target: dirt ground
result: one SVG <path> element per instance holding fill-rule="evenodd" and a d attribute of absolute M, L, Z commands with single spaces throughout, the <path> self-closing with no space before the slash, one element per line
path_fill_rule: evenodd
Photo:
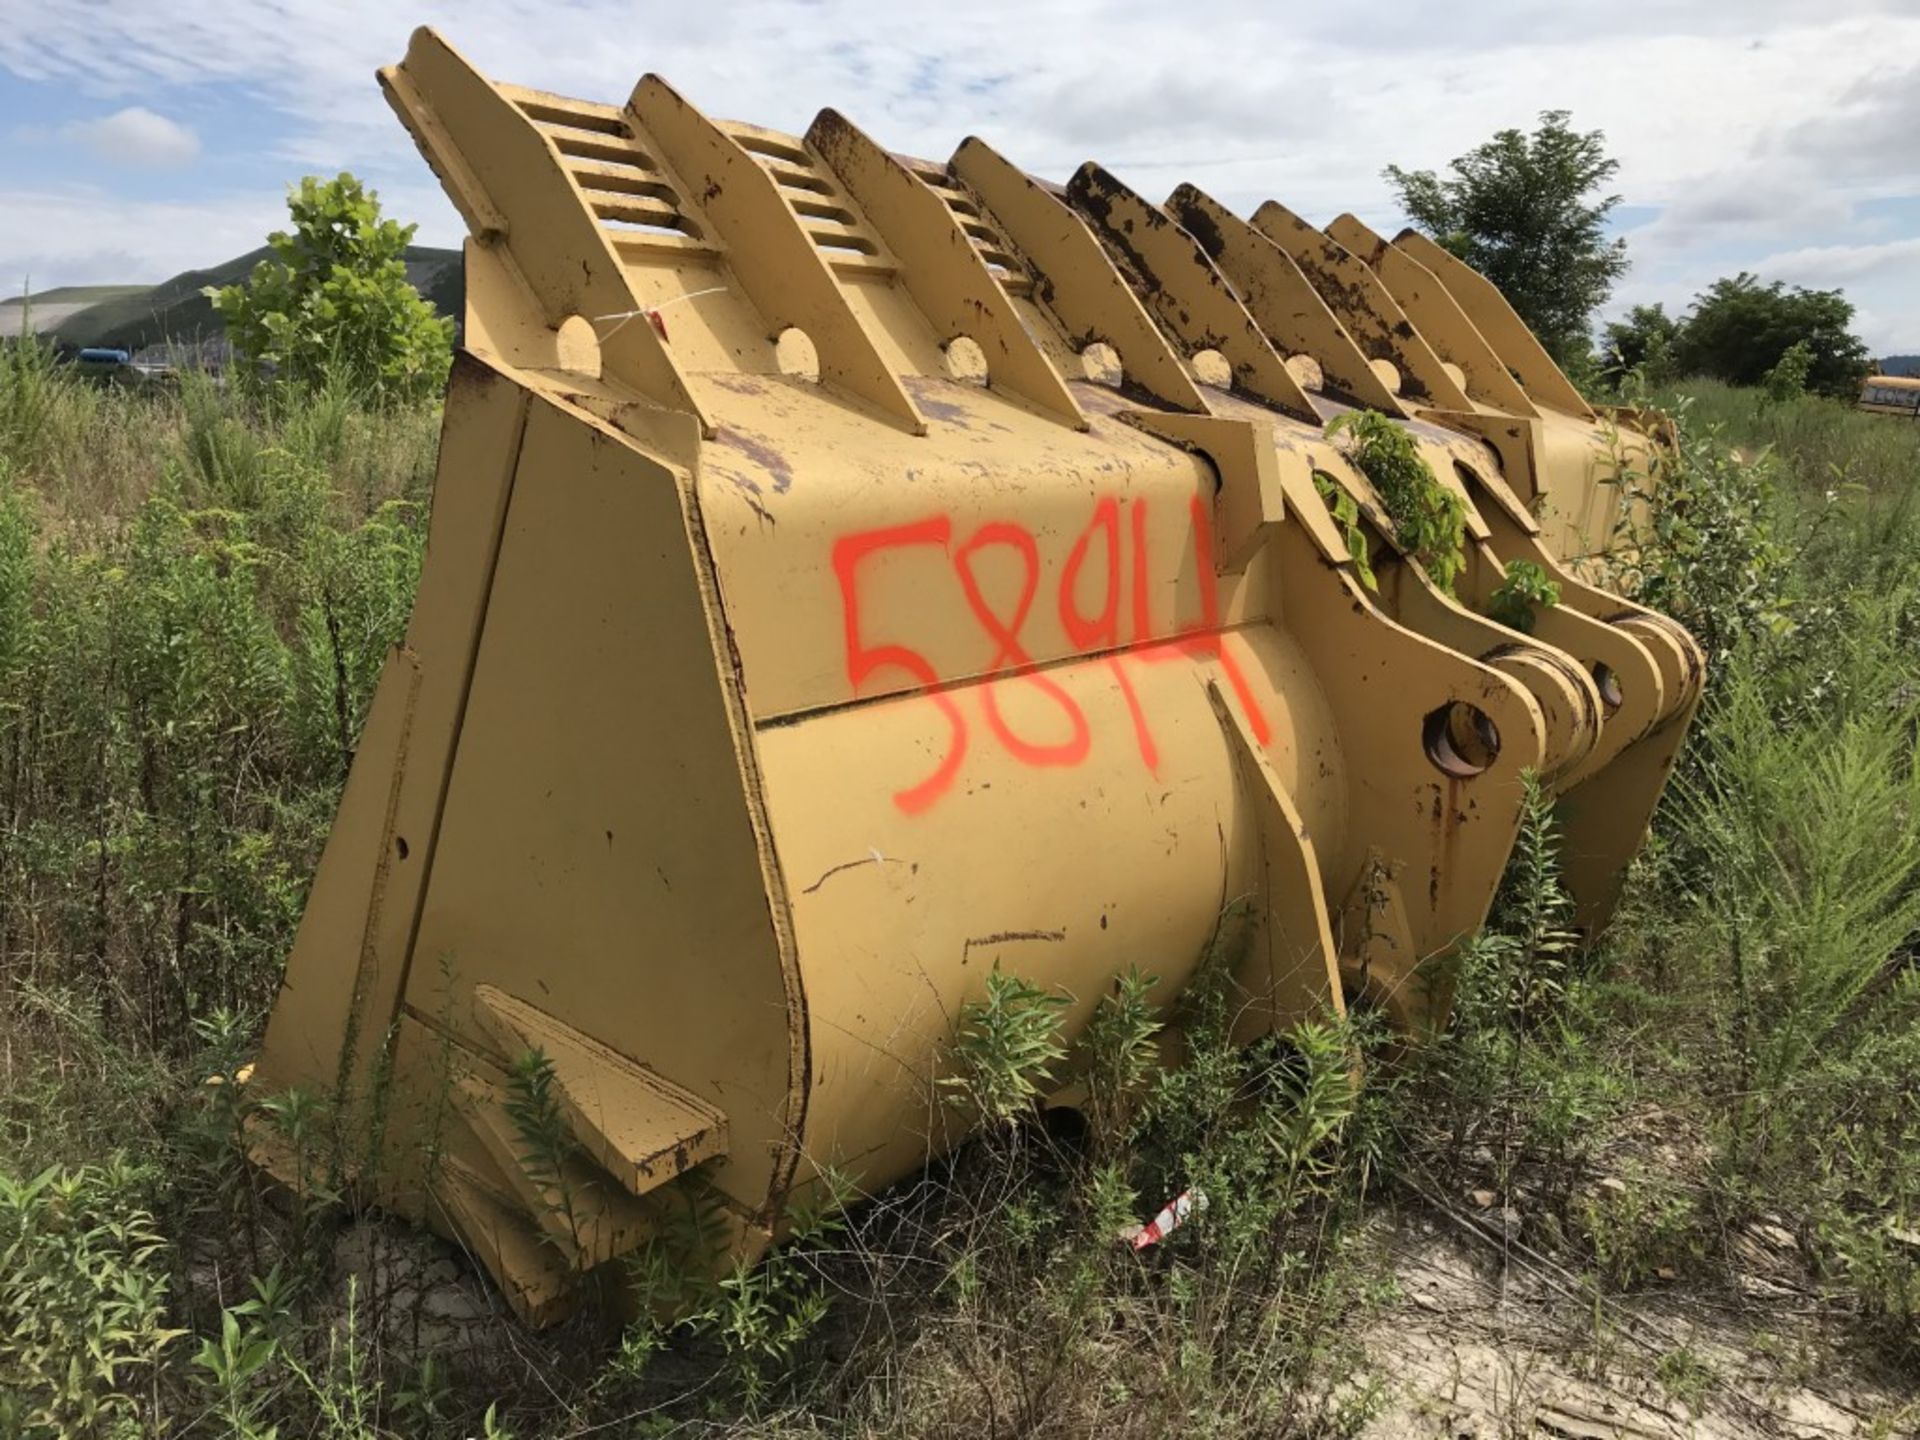
<path fill-rule="evenodd" d="M 1920 1435 L 1920 1391 L 1874 1369 L 1872 1358 L 1813 1289 L 1788 1234 L 1763 1227 L 1735 1247 L 1750 1263 L 1717 1294 L 1692 1285 L 1596 1306 L 1576 1278 L 1504 1235 L 1494 1215 L 1472 1212 L 1470 1200 L 1458 1211 L 1422 1210 L 1381 1219 L 1376 1234 L 1383 1286 L 1355 1311 L 1355 1333 L 1335 1348 L 1351 1360 L 1326 1412 L 1368 1416 L 1355 1440 L 1814 1440 L 1909 1440 Z M 336 1250 L 343 1309 L 351 1276 L 361 1323 L 411 1355 L 430 1350 L 497 1375 L 535 1364 L 553 1337 L 530 1337 L 510 1318 L 474 1263 L 432 1236 L 368 1219 L 342 1232 Z"/>
<path fill-rule="evenodd" d="M 1797 1267 L 1776 1236 L 1759 1235 L 1750 1246 L 1756 1271 L 1740 1276 L 1725 1296 L 1672 1292 L 1596 1307 L 1570 1275 L 1504 1241 L 1496 1225 L 1445 1214 L 1398 1220 L 1386 1236 L 1397 1297 L 1368 1315 L 1360 1338 L 1367 1370 L 1346 1382 L 1357 1393 L 1370 1389 L 1372 1418 L 1360 1433 L 1364 1440 L 1523 1440 L 1624 1440 L 1641 1437 L 1732 1440 L 1736 1437 L 1910 1437 L 1920 1434 L 1920 1396 L 1873 1378 L 1869 1364 L 1792 1274 Z"/>

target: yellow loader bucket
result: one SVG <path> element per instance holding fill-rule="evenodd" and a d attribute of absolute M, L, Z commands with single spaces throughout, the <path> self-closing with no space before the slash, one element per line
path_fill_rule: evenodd
<path fill-rule="evenodd" d="M 1353 496 L 1373 533 L 1382 602 L 1402 622 L 1516 675 L 1540 704 L 1549 735 L 1543 777 L 1559 800 L 1567 875 L 1582 927 L 1596 934 L 1610 914 L 1628 861 L 1637 849 L 1704 690 L 1705 655 L 1674 621 L 1586 582 L 1581 561 L 1633 539 L 1636 517 L 1622 508 L 1624 468 L 1643 486 L 1655 483 L 1663 451 L 1653 431 L 1621 412 L 1595 416 L 1491 284 L 1420 236 L 1403 236 L 1400 244 L 1426 246 L 1505 347 L 1497 354 L 1466 311 L 1419 262 L 1374 242 L 1371 266 L 1272 201 L 1243 222 L 1192 186 L 1180 186 L 1165 207 L 1217 269 L 1211 278 L 1237 295 L 1277 348 L 1304 358 L 1314 413 L 1323 421 L 1360 406 L 1400 419 L 1437 477 L 1452 481 L 1467 504 L 1468 541 L 1457 604 L 1438 594 L 1416 567 L 1394 563 L 1397 543 L 1366 478 L 1346 466 L 1321 470 Z M 1529 644 L 1482 617 L 1510 563 L 1536 564 L 1556 582 L 1561 599 L 1537 613 Z M 1119 183 L 1090 168 L 1075 185 L 1115 193 Z M 1357 239 L 1370 234 L 1349 216 L 1329 228 Z M 1128 208 L 1128 220 L 1141 224 L 1137 199 Z M 1580 406 L 1584 421 L 1555 405 Z"/>
<path fill-rule="evenodd" d="M 1584 923 L 1602 922 L 1698 698 L 1698 653 L 1678 627 L 1574 580 L 1558 563 L 1577 524 L 1536 520 L 1531 503 L 1563 482 L 1530 374 L 1475 394 L 1415 329 L 1380 320 L 1391 295 L 1342 308 L 1266 212 L 1247 225 L 1187 188 L 1158 208 L 1090 166 L 1063 189 L 1034 180 L 976 140 L 943 165 L 895 156 L 830 110 L 801 137 L 708 118 L 651 75 L 618 108 L 495 84 L 425 29 L 381 83 L 470 226 L 466 342 L 450 381 L 427 556 L 411 627 L 384 671 L 267 1033 L 254 1084 L 330 1091 L 378 1142 L 364 1178 L 388 1204 L 462 1239 L 531 1321 L 556 1315 L 587 1273 L 696 1210 L 725 1219 L 724 1262 L 769 1244 L 793 1198 L 832 1166 L 880 1186 L 964 1137 L 935 1088 L 958 1015 L 997 966 L 1066 992 L 1069 1040 L 1122 971 L 1150 966 L 1168 1001 L 1245 914 L 1235 973 L 1245 1039 L 1360 1001 L 1416 1032 L 1445 1020 L 1444 956 L 1483 923 L 1519 825 L 1524 771 L 1540 771 L 1563 797 Z M 1401 417 L 1470 503 L 1469 563 L 1454 596 L 1402 556 L 1366 479 L 1322 427 L 1358 405 Z M 1525 637 L 1475 610 L 1513 558 L 1553 565 L 1563 597 Z M 515 1065 L 536 1050 L 567 1136 L 562 1158 L 540 1155 L 511 1104 Z M 1319 484 L 1362 501 L 1380 589 L 1365 585 Z"/>

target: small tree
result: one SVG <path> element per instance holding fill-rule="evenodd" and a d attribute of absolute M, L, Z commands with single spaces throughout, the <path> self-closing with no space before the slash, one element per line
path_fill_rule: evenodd
<path fill-rule="evenodd" d="M 1753 274 L 1745 273 L 1719 280 L 1698 296 L 1675 342 L 1675 360 L 1679 373 L 1717 378 L 1733 385 L 1762 385 L 1797 343 L 1809 352 L 1802 379 L 1807 390 L 1844 399 L 1852 399 L 1870 364 L 1866 345 L 1850 331 L 1855 309 L 1842 292 L 1788 288 L 1779 280 L 1763 286 Z"/>
<path fill-rule="evenodd" d="M 1616 384 L 1637 369 L 1649 383 L 1657 384 L 1673 378 L 1673 350 L 1678 337 L 1680 322 L 1665 312 L 1662 304 L 1632 306 L 1625 319 L 1607 324 L 1603 337 L 1601 371 L 1604 378 Z"/>
<path fill-rule="evenodd" d="M 1451 163 L 1449 176 L 1389 166 L 1385 172 L 1412 222 L 1496 284 L 1559 362 L 1581 368 L 1588 356 L 1591 318 L 1627 267 L 1624 240 L 1605 238 L 1605 220 L 1621 197 L 1589 198 L 1613 178 L 1619 164 L 1605 155 L 1603 131 L 1572 131 L 1566 111 L 1547 111 L 1532 137 L 1510 128 Z"/>
<path fill-rule="evenodd" d="M 1805 393 L 1813 358 L 1811 348 L 1806 340 L 1800 339 L 1789 346 L 1778 361 L 1763 378 L 1763 387 L 1769 400 L 1774 403 L 1784 403 Z"/>
<path fill-rule="evenodd" d="M 441 317 L 409 284 L 404 259 L 416 227 L 381 218 L 377 194 L 344 171 L 332 182 L 306 176 L 288 195 L 293 232 L 275 231 L 268 239 L 273 255 L 259 263 L 247 283 L 205 291 L 224 320 L 235 351 L 250 363 L 252 374 L 303 387 L 338 381 L 369 400 L 383 403 L 415 401 L 435 393 L 443 383 L 451 361 L 452 319 Z"/>

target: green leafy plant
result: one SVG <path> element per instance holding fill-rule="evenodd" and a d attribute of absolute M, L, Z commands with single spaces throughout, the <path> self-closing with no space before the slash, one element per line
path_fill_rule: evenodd
<path fill-rule="evenodd" d="M 1583 936 L 1573 926 L 1574 904 L 1562 881 L 1559 836 L 1551 797 L 1535 775 L 1526 773 L 1520 829 L 1487 926 L 1457 947 L 1448 963 L 1453 995 L 1451 1026 L 1420 1058 L 1419 1081 L 1411 1092 L 1444 1123 L 1431 1141 L 1439 1166 L 1459 1166 L 1467 1155 L 1487 1155 L 1494 1192 L 1504 1196 L 1524 1170 L 1556 1205 L 1567 1203 L 1578 1177 L 1583 1149 L 1592 1145 L 1598 1123 L 1616 1102 L 1617 1083 L 1584 1031 Z"/>
<path fill-rule="evenodd" d="M 1815 1067 L 1834 1063 L 1876 1034 L 1867 1021 L 1915 991 L 1900 986 L 1920 924 L 1920 776 L 1913 741 L 1920 707 L 1896 669 L 1880 676 L 1881 703 L 1838 705 L 1822 724 L 1776 725 L 1763 679 L 1751 664 L 1740 663 L 1723 680 L 1717 723 L 1707 737 L 1702 769 L 1679 786 L 1678 809 L 1697 844 L 1697 874 L 1712 878 L 1694 894 L 1694 921 L 1723 958 L 1734 1076 L 1730 1077 L 1732 1144 L 1749 1160 L 1800 1146 L 1809 1116 L 1798 1089 Z"/>
<path fill-rule="evenodd" d="M 1793 551 L 1778 527 L 1777 467 L 1770 452 L 1736 456 L 1715 424 L 1693 424 L 1690 403 L 1674 406 L 1679 445 L 1657 461 L 1657 473 L 1643 473 L 1617 449 L 1612 469 L 1623 494 L 1620 527 L 1607 565 L 1611 582 L 1634 599 L 1679 619 L 1706 648 L 1710 659 L 1728 655 L 1740 642 L 1761 635 L 1781 636 L 1793 625 Z"/>
<path fill-rule="evenodd" d="M 1486 615 L 1497 622 L 1523 634 L 1532 634 L 1537 622 L 1537 608 L 1558 605 L 1561 592 L 1559 586 L 1539 564 L 1525 560 L 1508 562 L 1502 581 L 1489 596 Z"/>
<path fill-rule="evenodd" d="M 1340 1173 L 1342 1139 L 1358 1108 L 1359 1080 L 1351 1037 L 1340 1024 L 1325 1020 L 1307 1020 L 1292 1026 L 1284 1036 L 1288 1053 L 1274 1069 L 1269 1097 L 1260 1110 L 1261 1129 L 1279 1164 L 1279 1203 L 1290 1210 L 1306 1190 L 1318 1193 Z"/>
<path fill-rule="evenodd" d="M 453 1387 L 440 1356 L 430 1353 L 423 1356 L 411 1375 L 394 1395 L 394 1409 L 397 1416 L 423 1433 L 430 1433 L 445 1423 L 452 1413 L 455 1403 Z"/>
<path fill-rule="evenodd" d="M 1778 360 L 1764 375 L 1761 386 L 1768 399 L 1775 404 L 1783 403 L 1805 393 L 1814 360 L 1813 350 L 1806 339 L 1798 339 L 1787 347 Z"/>
<path fill-rule="evenodd" d="M 1629 376 L 1636 376 L 1640 384 L 1664 384 L 1672 380 L 1674 367 L 1672 352 L 1681 323 L 1666 313 L 1663 304 L 1632 306 L 1623 320 L 1608 323 L 1604 329 L 1600 368 L 1602 378 L 1615 386 L 1624 383 Z"/>
<path fill-rule="evenodd" d="M 288 195 L 293 230 L 273 232 L 267 240 L 273 256 L 260 262 L 247 284 L 207 290 L 238 352 L 255 365 L 257 374 L 310 389 L 337 377 L 356 393 L 381 402 L 412 402 L 436 391 L 445 379 L 451 356 L 452 319 L 439 317 L 408 283 L 404 257 L 416 227 L 381 218 L 378 196 L 349 173 L 328 181 L 306 176 Z"/>
<path fill-rule="evenodd" d="M 104 1165 L 48 1169 L 25 1179 L 0 1171 L 0 1337 L 0 1432 L 27 1440 L 64 1440 L 70 1436 L 130 1437 L 151 1432 L 152 1413 L 140 1395 L 167 1347 L 185 1332 L 164 1325 L 167 1303 L 166 1243 L 139 1194 L 149 1179 L 117 1156 Z"/>
<path fill-rule="evenodd" d="M 1115 1154 L 1131 1139 L 1147 1089 L 1161 1059 L 1157 1038 L 1163 1026 L 1148 998 L 1158 979 L 1130 967 L 1100 1000 L 1080 1042 L 1088 1056 L 1086 1113 L 1096 1149 L 1104 1154 Z"/>
<path fill-rule="evenodd" d="M 193 1364 L 205 1373 L 205 1383 L 214 1391 L 214 1408 L 225 1428 L 228 1440 L 275 1440 L 279 1428 L 264 1421 L 269 1398 L 262 1383 L 279 1350 L 278 1342 L 258 1323 L 244 1325 L 238 1308 L 222 1311 L 219 1338 L 203 1338 Z"/>
<path fill-rule="evenodd" d="M 695 1173 L 690 1184 L 679 1186 L 663 1218 L 659 1233 L 632 1254 L 626 1262 L 627 1277 L 640 1319 L 625 1333 L 631 1349 L 624 1357 L 638 1370 L 659 1346 L 663 1326 L 709 1310 L 715 1295 L 715 1270 L 729 1246 L 729 1216 L 724 1198 Z"/>
<path fill-rule="evenodd" d="M 1521 826 L 1497 896 L 1489 932 L 1507 944 L 1510 963 L 1502 967 L 1490 995 L 1496 1006 L 1500 1024 L 1523 1031 L 1543 1023 L 1565 997 L 1584 938 L 1573 926 L 1574 903 L 1562 880 L 1559 831 L 1552 798 L 1534 771 L 1523 774 L 1524 795 Z"/>
<path fill-rule="evenodd" d="M 570 1172 L 578 1147 L 559 1100 L 557 1079 L 551 1061 L 540 1048 L 534 1047 L 516 1056 L 509 1070 L 504 1108 L 516 1134 L 522 1168 L 544 1196 L 550 1214 L 564 1221 L 570 1233 L 578 1233 L 577 1198 Z"/>
<path fill-rule="evenodd" d="M 1031 1113 L 1067 1052 L 1060 1038 L 1060 1016 L 1068 1001 L 1064 995 L 1041 990 L 1024 979 L 1004 973 L 997 965 L 986 978 L 985 995 L 964 1005 L 952 1047 L 956 1073 L 940 1079 L 951 1104 L 974 1108 L 989 1125 L 1004 1130 Z"/>
<path fill-rule="evenodd" d="M 1678 1346 L 1662 1354 L 1655 1367 L 1655 1377 L 1668 1393 L 1686 1405 L 1697 1407 L 1718 1381 L 1718 1375 L 1712 1363 L 1697 1352 L 1685 1346 Z"/>
<path fill-rule="evenodd" d="M 285 1364 L 303 1391 L 319 1423 L 321 1440 L 379 1440 L 373 1421 L 381 1400 L 376 1379 L 368 1373 L 370 1357 L 360 1329 L 359 1281 L 357 1276 L 348 1278 L 343 1314 L 326 1332 L 323 1365 L 309 1366 L 291 1352 L 282 1351 Z"/>
<path fill-rule="evenodd" d="M 0 341 L 0 460 L 9 458 L 34 474 L 64 473 L 69 465 L 85 464 L 88 439 L 99 431 L 103 398 L 95 388 L 74 383 L 60 364 L 55 344 L 32 331 L 30 306 L 20 312 L 24 328 L 15 339 Z"/>
<path fill-rule="evenodd" d="M 1340 530 L 1357 577 L 1368 590 L 1378 591 L 1378 581 L 1371 567 L 1369 539 L 1361 522 L 1359 507 L 1353 496 L 1332 477 L 1323 471 L 1315 470 L 1313 477 L 1316 490 Z"/>
<path fill-rule="evenodd" d="M 1588 1245 L 1597 1275 L 1616 1288 L 1631 1289 L 1661 1277 L 1673 1277 L 1699 1260 L 1703 1249 L 1697 1198 L 1643 1167 L 1629 1167 L 1627 1174 L 1583 1197 L 1577 1209 L 1577 1225 Z"/>
<path fill-rule="evenodd" d="M 35 554 L 36 527 L 29 511 L 29 501 L 0 468 L 0 711 L 10 718 L 18 713 L 25 699 L 17 688 L 32 657 L 30 651 L 36 632 L 32 614 L 37 566 Z"/>
<path fill-rule="evenodd" d="M 340 1139 L 334 1128 L 336 1117 L 330 1105 L 309 1090 L 293 1088 L 262 1098 L 256 1113 L 261 1122 L 283 1148 L 294 1173 L 295 1250 L 305 1253 L 307 1238 L 317 1230 L 325 1216 L 341 1203 L 340 1173 L 341 1169 Z"/>
<path fill-rule="evenodd" d="M 1346 437 L 1346 450 L 1377 491 L 1399 543 L 1444 592 L 1451 593 L 1464 564 L 1465 500 L 1441 483 L 1421 456 L 1405 428 L 1379 412 L 1359 410 L 1342 413 L 1325 427 L 1329 437 Z"/>
<path fill-rule="evenodd" d="M 612 1389 L 637 1382 L 674 1335 L 717 1341 L 748 1408 L 757 1409 L 771 1392 L 798 1379 L 796 1357 L 829 1313 L 830 1295 L 821 1278 L 818 1253 L 846 1231 L 845 1210 L 855 1191 L 847 1176 L 830 1167 L 817 1176 L 803 1202 L 792 1209 L 786 1238 L 755 1265 L 738 1258 L 714 1280 L 714 1262 L 727 1243 L 716 1227 L 725 1223 L 717 1195 L 704 1205 L 696 1201 L 628 1263 L 640 1315 L 627 1328 L 607 1378 Z"/>

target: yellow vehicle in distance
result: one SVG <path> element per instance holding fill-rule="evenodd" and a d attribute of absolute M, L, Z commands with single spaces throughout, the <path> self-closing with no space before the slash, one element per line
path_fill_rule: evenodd
<path fill-rule="evenodd" d="M 1868 412 L 1901 416 L 1911 419 L 1920 419 L 1920 376 L 1901 376 L 1871 375 L 1863 381 L 1858 408 Z"/>

